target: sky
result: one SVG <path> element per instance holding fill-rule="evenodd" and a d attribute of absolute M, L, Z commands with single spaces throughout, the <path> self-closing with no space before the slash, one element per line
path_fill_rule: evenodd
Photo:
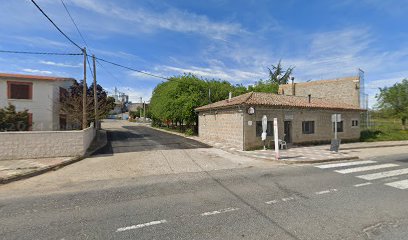
<path fill-rule="evenodd" d="M 408 17 L 408 1 L 360 0 L 329 0 L 315 1 L 287 0 L 283 1 L 265 0 L 207 0 L 203 1 L 175 0 L 170 1 L 160 0 L 63 0 L 83 35 L 89 54 L 156 75 L 167 77 L 191 73 L 203 78 L 227 80 L 234 84 L 249 85 L 260 79 L 268 79 L 268 68 L 281 60 L 284 67 L 294 67 L 295 82 L 333 78 L 357 75 L 359 68 L 365 71 L 365 80 L 370 106 L 375 105 L 375 95 L 380 87 L 390 86 L 408 76 Z M 1 1 L 2 13 L 0 20 L 0 50 L 34 51 L 80 53 L 78 49 L 60 34 L 29 0 Z M 83 77 L 82 56 L 21 55 L 0 53 L 0 72 L 72 77 L 80 81 Z M 141 97 L 148 102 L 155 86 L 164 80 L 103 63 L 97 66 L 97 81 L 110 92 L 116 87 L 130 96 L 130 100 L 137 102 Z M 69 37 L 81 46 L 86 46 L 59 0 L 36 0 L 38 4 Z M 92 80 L 88 71 L 88 81 Z"/>

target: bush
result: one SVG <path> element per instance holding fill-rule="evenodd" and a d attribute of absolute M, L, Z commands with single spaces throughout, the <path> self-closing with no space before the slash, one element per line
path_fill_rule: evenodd
<path fill-rule="evenodd" d="M 360 140 L 363 141 L 367 141 L 371 140 L 373 141 L 379 137 L 383 132 L 379 130 L 362 130 L 360 134 Z"/>
<path fill-rule="evenodd" d="M 185 131 L 186 136 L 187 135 L 190 136 L 194 135 L 194 133 L 193 129 L 189 128 Z"/>

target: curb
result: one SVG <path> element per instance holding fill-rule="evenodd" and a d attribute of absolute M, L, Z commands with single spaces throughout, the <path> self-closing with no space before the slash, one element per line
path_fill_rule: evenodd
<path fill-rule="evenodd" d="M 53 165 L 26 172 L 21 174 L 14 175 L 6 178 L 0 178 L 0 184 L 6 184 L 11 182 L 20 180 L 25 179 L 39 175 L 40 175 L 49 171 L 58 169 L 74 163 L 82 160 L 90 156 L 95 152 L 107 145 L 107 139 L 106 130 L 100 130 L 105 132 L 102 134 L 105 135 L 104 142 L 96 147 L 96 148 L 86 152 L 83 156 L 72 157 L 72 158 L 63 162 Z"/>
<path fill-rule="evenodd" d="M 362 149 L 375 148 L 392 147 L 404 146 L 408 146 L 408 144 L 394 144 L 392 145 L 383 145 L 369 146 L 353 147 L 340 148 L 339 150 L 345 150 Z"/>
<path fill-rule="evenodd" d="M 279 162 L 285 162 L 289 164 L 303 163 L 311 163 L 309 164 L 315 163 L 332 162 L 337 161 L 352 160 L 356 160 L 360 158 L 356 156 L 350 156 L 350 157 L 332 158 L 328 159 L 310 160 L 297 160 L 299 161 L 293 160 L 279 160 Z"/>

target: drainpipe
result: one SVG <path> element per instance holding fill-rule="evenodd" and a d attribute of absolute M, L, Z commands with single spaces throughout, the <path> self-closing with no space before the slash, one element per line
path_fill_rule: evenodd
<path fill-rule="evenodd" d="M 308 103 L 311 103 L 311 94 L 309 94 L 308 97 Z"/>

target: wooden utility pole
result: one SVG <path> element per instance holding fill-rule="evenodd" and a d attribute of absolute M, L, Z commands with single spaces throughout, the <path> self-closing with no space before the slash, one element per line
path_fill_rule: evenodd
<path fill-rule="evenodd" d="M 96 130 L 97 129 L 99 129 L 98 109 L 98 101 L 97 92 L 96 75 L 96 59 L 94 54 L 92 55 L 93 61 L 93 82 L 94 100 L 94 106 L 95 122 L 94 122 Z"/>
<path fill-rule="evenodd" d="M 84 71 L 83 88 L 83 114 L 82 129 L 86 129 L 87 127 L 87 100 L 87 93 L 86 76 L 86 68 L 87 56 L 86 49 L 84 46 L 83 50 L 84 58 Z"/>

